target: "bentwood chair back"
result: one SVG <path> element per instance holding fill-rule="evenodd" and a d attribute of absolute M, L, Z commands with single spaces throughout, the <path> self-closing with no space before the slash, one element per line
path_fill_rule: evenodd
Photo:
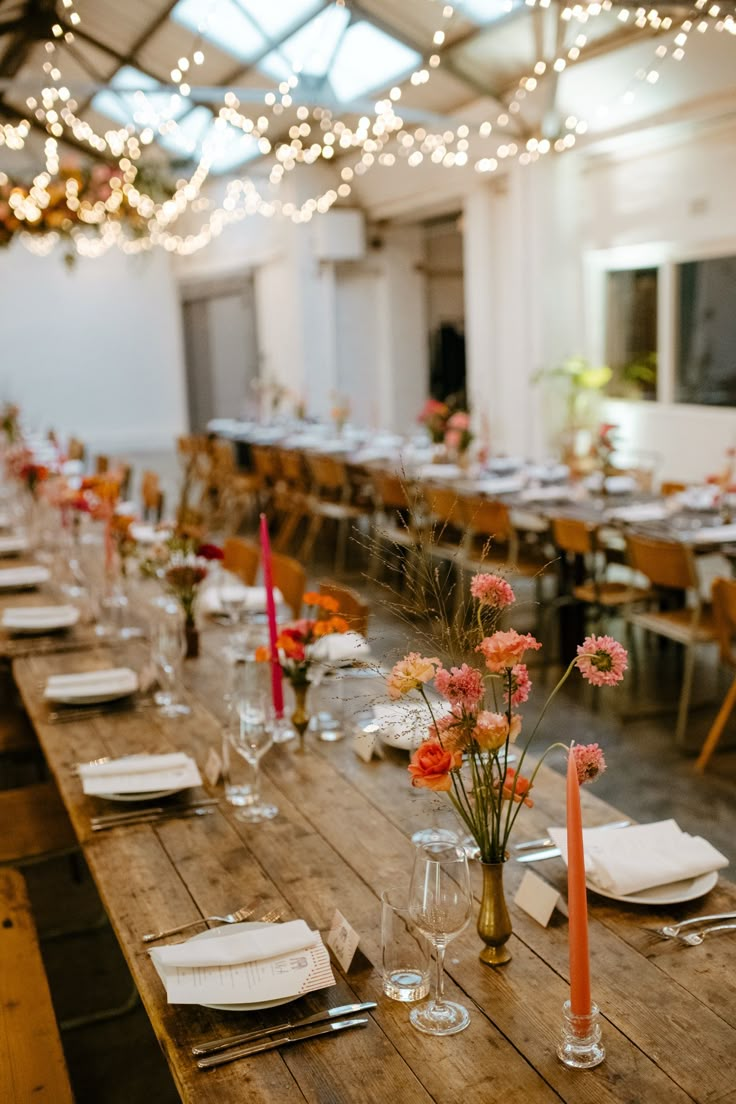
<path fill-rule="evenodd" d="M 683 645 L 685 652 L 685 664 L 682 681 L 675 740 L 681 745 L 684 740 L 694 672 L 696 645 L 713 642 L 716 638 L 712 610 L 701 601 L 698 577 L 692 550 L 679 542 L 655 539 L 631 532 L 626 538 L 628 560 L 631 568 L 647 577 L 654 589 L 652 597 L 664 598 L 679 594 L 678 609 L 661 609 L 629 610 L 626 615 L 630 623 Z"/>
<path fill-rule="evenodd" d="M 254 586 L 256 581 L 260 562 L 260 549 L 255 543 L 239 537 L 228 537 L 223 543 L 223 567 L 228 571 L 238 576 L 246 586 Z"/>
<path fill-rule="evenodd" d="M 109 470 L 110 462 L 109 456 L 102 454 L 95 456 L 94 467 L 94 474 L 98 475 L 105 474 Z"/>
<path fill-rule="evenodd" d="M 306 588 L 306 571 L 298 561 L 290 557 L 275 552 L 272 557 L 272 572 L 274 585 L 280 590 L 285 602 L 295 619 L 299 617 L 302 609 L 303 595 Z"/>
<path fill-rule="evenodd" d="M 142 473 L 141 484 L 141 497 L 144 517 L 159 522 L 163 514 L 164 496 L 160 488 L 159 474 L 151 470 L 147 470 Z"/>
<path fill-rule="evenodd" d="M 467 535 L 465 561 L 465 567 L 471 570 L 488 568 L 511 564 L 516 561 L 516 541 L 508 506 L 499 501 L 469 496 L 462 499 L 462 511 Z"/>
<path fill-rule="evenodd" d="M 352 631 L 359 633 L 363 636 L 367 636 L 370 608 L 367 604 L 354 589 L 329 581 L 320 582 L 319 593 L 335 598 L 339 604 L 339 615 L 345 618 Z"/>
<path fill-rule="evenodd" d="M 74 461 L 85 461 L 86 449 L 82 441 L 72 436 L 68 444 L 67 451 L 67 459 Z"/>
<path fill-rule="evenodd" d="M 721 662 L 736 670 L 736 651 L 734 647 L 734 638 L 736 634 L 736 579 L 716 578 L 712 584 L 712 604 L 716 635 L 719 646 Z M 695 764 L 695 770 L 700 773 L 704 771 L 717 746 L 727 722 L 736 704 L 736 676 L 735 676 L 703 744 L 701 751 Z"/>
<path fill-rule="evenodd" d="M 683 492 L 687 489 L 687 485 L 685 482 L 677 481 L 663 481 L 660 486 L 660 494 L 664 497 L 669 497 Z"/>
<path fill-rule="evenodd" d="M 311 518 L 300 552 L 301 559 L 308 561 L 312 553 L 316 540 L 326 521 L 335 522 L 337 529 L 337 539 L 335 543 L 335 570 L 341 570 L 345 565 L 350 524 L 373 513 L 373 506 L 355 501 L 347 467 L 343 461 L 332 456 L 306 455 L 306 461 L 312 480 L 312 490 L 307 499 L 305 508 Z"/>

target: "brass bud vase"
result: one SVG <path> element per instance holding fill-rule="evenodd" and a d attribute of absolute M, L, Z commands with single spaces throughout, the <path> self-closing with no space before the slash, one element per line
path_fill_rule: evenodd
<path fill-rule="evenodd" d="M 185 658 L 196 658 L 199 656 L 200 644 L 199 632 L 193 620 L 186 619 L 185 630 L 186 647 Z"/>
<path fill-rule="evenodd" d="M 310 718 L 306 708 L 307 695 L 309 688 L 309 683 L 294 685 L 295 706 L 291 718 L 291 722 L 299 737 L 299 751 L 303 753 L 305 749 L 304 740 L 305 733 L 309 723 Z"/>
<path fill-rule="evenodd" d="M 511 922 L 506 904 L 503 881 L 504 863 L 481 863 L 483 874 L 483 890 L 480 911 L 477 924 L 477 930 L 480 937 L 486 945 L 479 955 L 480 959 L 484 964 L 495 967 L 507 963 L 512 957 L 506 945 L 512 933 Z"/>

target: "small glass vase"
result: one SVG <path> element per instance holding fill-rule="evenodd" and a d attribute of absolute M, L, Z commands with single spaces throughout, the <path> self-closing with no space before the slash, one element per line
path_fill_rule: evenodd
<path fill-rule="evenodd" d="M 479 916 L 477 923 L 477 931 L 485 946 L 479 957 L 484 964 L 495 967 L 509 962 L 512 956 L 506 945 L 512 933 L 511 922 L 506 904 L 503 879 L 505 862 L 481 863 L 483 875 L 483 889 Z"/>
<path fill-rule="evenodd" d="M 307 709 L 307 697 L 310 683 L 294 684 L 293 689 L 295 701 L 294 709 L 291 716 L 291 722 L 299 738 L 299 745 L 298 750 L 303 753 L 305 749 L 304 737 L 309 724 L 310 718 Z"/>
<path fill-rule="evenodd" d="M 186 644 L 185 659 L 198 658 L 200 650 L 200 642 L 199 631 L 196 626 L 194 619 L 187 617 L 185 624 L 185 632 Z"/>

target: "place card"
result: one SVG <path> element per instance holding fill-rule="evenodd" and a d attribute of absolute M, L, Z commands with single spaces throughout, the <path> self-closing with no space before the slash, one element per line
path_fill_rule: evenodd
<path fill-rule="evenodd" d="M 340 911 L 336 909 L 332 921 L 329 933 L 326 941 L 327 945 L 333 952 L 342 970 L 347 974 L 359 943 L 359 936 Z"/>
<path fill-rule="evenodd" d="M 205 778 L 209 785 L 214 788 L 218 784 L 223 772 L 223 765 L 222 758 L 214 747 L 209 750 L 204 769 Z"/>
<path fill-rule="evenodd" d="M 382 753 L 380 743 L 378 736 L 378 725 L 369 725 L 362 729 L 356 732 L 353 739 L 353 749 L 360 759 L 367 763 L 371 761 L 374 756 L 382 759 Z"/>
<path fill-rule="evenodd" d="M 526 871 L 513 902 L 544 927 L 548 925 L 555 909 L 567 916 L 567 905 L 564 899 L 556 889 L 532 871 Z"/>

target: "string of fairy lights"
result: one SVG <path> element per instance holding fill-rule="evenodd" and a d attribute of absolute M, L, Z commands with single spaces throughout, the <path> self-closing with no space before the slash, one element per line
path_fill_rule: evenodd
<path fill-rule="evenodd" d="M 637 69 L 616 101 L 630 105 L 642 89 L 658 83 L 664 65 L 683 61 L 692 33 L 736 33 L 736 19 L 710 0 L 696 0 L 688 13 L 675 19 L 652 8 L 617 8 L 612 0 L 570 4 L 559 11 L 562 22 L 578 27 L 572 45 L 560 46 L 555 57 L 538 59 L 491 116 L 478 123 L 455 123 L 441 131 L 406 122 L 400 113 L 404 88 L 398 84 L 374 104 L 374 113 L 338 118 L 330 107 L 299 105 L 300 70 L 297 64 L 276 89 L 266 92 L 256 112 L 246 113 L 234 91 L 226 91 L 215 115 L 215 134 L 233 128 L 256 143 L 259 154 L 272 160 L 264 181 L 252 174 L 230 178 L 221 205 L 214 205 L 203 193 L 214 156 L 211 142 L 205 141 L 189 176 L 178 180 L 172 194 L 162 200 L 146 192 L 140 161 L 145 149 L 161 136 L 181 137 L 177 114 L 192 92 L 191 74 L 205 62 L 206 22 L 187 54 L 179 57 L 170 74 L 174 88 L 167 113 L 155 110 L 142 89 L 134 92 L 137 125 L 113 127 L 100 134 L 76 113 L 80 107 L 63 82 L 61 50 L 75 41 L 74 29 L 81 21 L 73 0 L 62 0 L 62 14 L 44 45 L 40 90 L 25 101 L 29 116 L 14 124 L 0 124 L 0 146 L 13 152 L 24 149 L 34 121 L 45 128 L 44 165 L 28 191 L 12 189 L 8 201 L 16 219 L 32 228 L 41 218 L 61 169 L 59 145 L 66 135 L 116 166 L 107 197 L 91 202 L 81 197 L 74 174 L 64 180 L 66 206 L 80 224 L 95 228 L 94 236 L 75 229 L 71 237 L 80 256 L 99 257 L 114 246 L 131 255 L 160 247 L 183 256 L 198 251 L 219 235 L 228 224 L 255 215 L 306 223 L 352 193 L 354 182 L 377 165 L 388 167 L 404 162 L 413 170 L 427 163 L 451 169 L 471 165 L 478 174 L 492 174 L 511 162 L 527 165 L 546 155 L 571 150 L 592 121 L 568 115 L 557 134 L 516 137 L 524 102 L 545 86 L 545 80 L 579 61 L 592 40 L 585 30 L 587 23 L 614 10 L 621 23 L 653 36 L 651 62 Z M 335 184 L 298 203 L 279 197 L 280 184 L 298 167 L 333 162 L 340 158 Z M 426 84 L 441 66 L 450 24 L 457 13 L 454 4 L 425 0 L 440 12 L 430 51 L 404 82 L 411 88 Z M 60 238 L 53 232 L 22 235 L 25 244 L 35 253 L 49 254 Z M 143 230 L 130 237 L 118 216 L 123 203 L 136 212 Z M 187 211 L 202 218 L 197 231 L 178 233 L 176 224 Z M 286 134 L 273 138 L 274 123 L 292 108 L 295 117 Z M 526 0 L 527 7 L 548 8 L 551 0 Z M 0 173 L 0 185 L 9 183 L 6 174 Z M 342 8 L 347 0 L 333 0 Z"/>

